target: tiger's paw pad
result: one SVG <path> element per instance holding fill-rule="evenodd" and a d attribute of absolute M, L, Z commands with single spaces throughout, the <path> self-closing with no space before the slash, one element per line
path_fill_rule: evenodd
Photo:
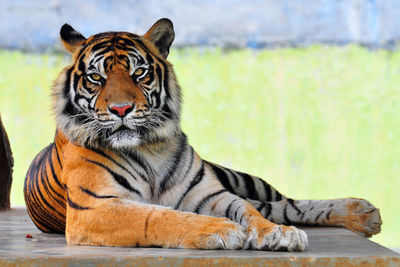
<path fill-rule="evenodd" d="M 201 229 L 193 234 L 196 235 L 188 238 L 191 239 L 185 247 L 187 248 L 202 249 L 228 249 L 233 250 L 242 248 L 247 238 L 246 230 L 240 225 L 229 220 L 225 220 L 221 223 L 215 224 L 210 224 Z"/>
<path fill-rule="evenodd" d="M 375 234 L 379 233 L 381 230 L 381 226 L 382 222 L 379 210 L 366 200 L 362 199 L 355 199 L 351 198 L 346 200 L 346 215 L 344 215 L 344 224 L 343 226 L 352 231 L 365 237 L 370 237 Z"/>
<path fill-rule="evenodd" d="M 261 250 L 267 250 L 274 251 L 278 250 L 293 251 L 303 251 L 307 248 L 308 244 L 308 240 L 307 236 L 305 232 L 295 227 L 291 226 L 276 225 L 271 228 L 266 228 L 262 230 L 257 233 L 255 231 L 251 231 L 248 239 L 245 245 L 245 248 L 249 248 Z"/>

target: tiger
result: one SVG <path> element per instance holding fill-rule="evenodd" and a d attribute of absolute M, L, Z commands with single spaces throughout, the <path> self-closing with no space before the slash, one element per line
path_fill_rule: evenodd
<path fill-rule="evenodd" d="M 167 59 L 175 34 L 171 19 L 159 19 L 143 36 L 127 32 L 104 32 L 86 38 L 67 23 L 61 27 L 60 38 L 65 48 L 72 56 L 72 63 L 62 70 L 52 86 L 53 111 L 56 119 L 55 140 L 36 156 L 28 169 L 24 185 L 24 196 L 29 216 L 38 229 L 46 233 L 64 233 L 68 245 L 82 245 L 120 247 L 154 247 L 196 249 L 240 249 L 296 251 L 304 251 L 310 246 L 306 232 L 294 225 L 317 226 L 341 226 L 365 237 L 369 237 L 380 232 L 382 222 L 378 209 L 365 199 L 349 198 L 322 200 L 295 200 L 284 196 L 261 178 L 225 167 L 202 159 L 190 145 L 180 126 L 182 94 L 172 65 Z"/>

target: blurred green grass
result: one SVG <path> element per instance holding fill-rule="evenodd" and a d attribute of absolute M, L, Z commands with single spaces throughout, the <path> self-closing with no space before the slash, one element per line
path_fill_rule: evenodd
<path fill-rule="evenodd" d="M 382 50 L 372 51 L 356 46 L 335 47 L 323 46 L 313 46 L 306 48 L 286 48 L 259 51 L 245 50 L 224 51 L 217 49 L 200 49 L 196 48 L 173 50 L 168 60 L 173 63 L 184 94 L 182 125 L 191 143 L 203 158 L 263 177 L 288 197 L 300 199 L 316 199 L 354 196 L 367 199 L 380 208 L 383 219 L 383 232 L 372 239 L 389 247 L 400 247 L 400 232 L 398 228 L 400 198 L 398 192 L 400 185 L 400 129 L 399 125 L 400 105 L 400 53 Z M 63 67 L 69 62 L 69 58 L 63 55 L 42 54 L 25 54 L 20 52 L 0 51 L 0 113 L 9 135 L 15 159 L 14 178 L 11 197 L 13 205 L 24 205 L 22 190 L 25 173 L 31 161 L 37 152 L 52 141 L 55 130 L 55 123 L 51 112 L 50 93 L 52 82 Z"/>

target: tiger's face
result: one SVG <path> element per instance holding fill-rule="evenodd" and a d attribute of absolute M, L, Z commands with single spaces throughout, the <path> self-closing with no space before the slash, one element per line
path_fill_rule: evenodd
<path fill-rule="evenodd" d="M 143 36 L 125 32 L 108 32 L 95 35 L 87 39 L 66 23 L 62 28 L 60 34 L 65 47 L 73 54 L 73 61 L 70 67 L 65 68 L 57 80 L 54 87 L 55 108 L 57 119 L 58 127 L 71 141 L 80 145 L 94 146 L 98 145 L 116 148 L 129 148 L 135 146 L 158 142 L 167 139 L 179 131 L 180 107 L 181 94 L 171 64 L 166 60 L 174 35 L 172 24 L 168 19 L 161 19 L 153 25 L 147 33 Z"/>

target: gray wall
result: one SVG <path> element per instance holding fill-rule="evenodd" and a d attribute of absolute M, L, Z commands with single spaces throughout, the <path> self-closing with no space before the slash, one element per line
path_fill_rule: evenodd
<path fill-rule="evenodd" d="M 115 1 L 105 0 L 45 0 L 41 1 L 27 0 L 0 0 L 0 47 L 35 50 L 42 50 L 59 46 L 58 33 L 62 24 L 67 22 L 87 36 L 103 31 L 114 30 L 123 30 L 143 34 L 158 18 L 167 17 L 174 21 L 176 33 L 175 45 L 181 46 L 194 45 L 215 45 L 258 48 L 277 45 L 305 45 L 313 43 L 332 43 L 343 44 L 351 42 L 361 43 L 370 46 L 392 46 L 400 36 L 400 0 L 258 0 L 247 1 L 227 0 L 223 1 L 211 0 L 146 0 L 142 1 L 136 0 Z"/>

